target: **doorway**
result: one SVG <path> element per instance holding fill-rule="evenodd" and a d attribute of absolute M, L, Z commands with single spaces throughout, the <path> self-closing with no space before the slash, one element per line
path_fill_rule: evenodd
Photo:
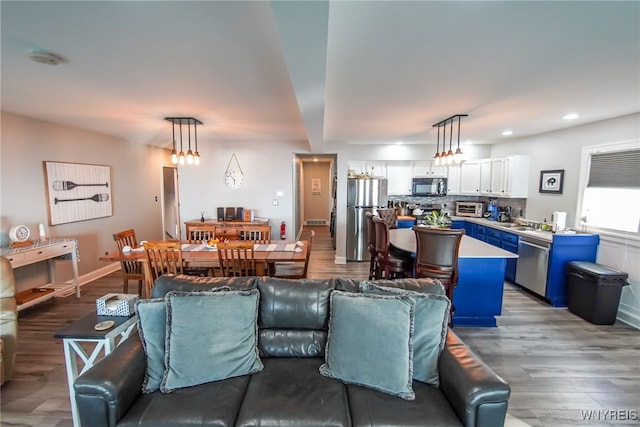
<path fill-rule="evenodd" d="M 294 163 L 297 167 L 294 174 L 294 196 L 294 226 L 298 236 L 304 226 L 325 226 L 330 227 L 335 216 L 335 206 L 336 183 L 335 176 L 336 154 L 310 155 L 296 154 Z"/>
<path fill-rule="evenodd" d="M 162 234 L 164 239 L 181 239 L 181 233 L 179 209 L 178 180 L 178 170 L 176 165 L 162 165 L 162 224 L 163 232 Z"/>

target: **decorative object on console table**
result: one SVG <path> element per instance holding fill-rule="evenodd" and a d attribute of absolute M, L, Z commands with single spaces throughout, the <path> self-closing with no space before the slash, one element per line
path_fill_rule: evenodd
<path fill-rule="evenodd" d="M 43 161 L 49 224 L 54 225 L 110 216 L 112 215 L 111 178 L 111 166 Z"/>
<path fill-rule="evenodd" d="M 96 302 L 97 315 L 110 316 L 131 316 L 135 314 L 135 304 L 139 297 L 133 294 L 127 294 L 109 293 L 97 299 Z"/>
<path fill-rule="evenodd" d="M 544 171 L 540 171 L 539 193 L 549 193 L 562 194 L 563 190 L 563 184 L 564 170 L 548 170 Z"/>
<path fill-rule="evenodd" d="M 30 230 L 27 226 L 23 225 L 18 225 L 10 228 L 9 236 L 12 242 L 10 247 L 15 248 L 22 247 L 32 245 L 33 241 L 29 240 L 30 234 Z"/>

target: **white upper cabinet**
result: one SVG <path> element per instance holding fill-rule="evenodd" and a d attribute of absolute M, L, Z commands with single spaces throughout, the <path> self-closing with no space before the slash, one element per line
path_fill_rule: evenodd
<path fill-rule="evenodd" d="M 461 194 L 461 164 L 456 164 L 448 166 L 447 185 L 447 194 L 454 195 Z"/>
<path fill-rule="evenodd" d="M 460 190 L 460 194 L 473 195 L 480 195 L 481 173 L 481 160 L 465 161 L 461 167 Z"/>
<path fill-rule="evenodd" d="M 381 177 L 386 178 L 387 174 L 386 161 L 348 161 L 348 170 L 352 171 L 356 174 L 367 174 L 372 177 Z"/>
<path fill-rule="evenodd" d="M 503 175 L 502 184 L 500 190 L 500 197 L 522 198 L 526 198 L 528 194 L 529 164 L 529 157 L 522 155 L 514 155 L 514 156 L 505 157 L 502 171 Z"/>
<path fill-rule="evenodd" d="M 527 197 L 528 182 L 529 160 L 528 156 L 521 156 L 510 156 L 503 158 L 478 160 L 465 162 L 462 166 L 461 171 L 461 179 L 460 194 L 500 197 L 523 198 Z"/>
<path fill-rule="evenodd" d="M 387 187 L 389 195 L 412 195 L 412 163 L 407 161 L 408 162 L 388 162 L 387 167 Z"/>
<path fill-rule="evenodd" d="M 415 161 L 413 164 L 413 177 L 447 177 L 447 166 L 445 165 L 436 166 L 434 162 L 429 160 L 423 161 Z"/>

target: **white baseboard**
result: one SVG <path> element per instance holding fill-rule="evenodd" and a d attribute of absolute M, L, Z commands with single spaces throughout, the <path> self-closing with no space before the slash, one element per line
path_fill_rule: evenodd
<path fill-rule="evenodd" d="M 635 311 L 633 307 L 623 303 L 621 303 L 619 307 L 616 319 L 633 327 L 640 330 L 640 314 L 639 316 L 636 309 Z"/>
<path fill-rule="evenodd" d="M 347 260 L 346 257 L 342 256 L 337 256 L 336 254 L 334 261 L 335 264 L 347 264 Z"/>
<path fill-rule="evenodd" d="M 86 284 L 117 271 L 119 271 L 121 267 L 120 263 L 116 262 L 106 266 L 90 272 L 79 276 L 79 286 L 81 287 Z M 63 283 L 70 285 L 74 284 L 73 283 L 73 279 L 70 279 Z"/>

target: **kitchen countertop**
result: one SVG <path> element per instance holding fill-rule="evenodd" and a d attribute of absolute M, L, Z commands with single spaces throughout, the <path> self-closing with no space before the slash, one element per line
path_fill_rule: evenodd
<path fill-rule="evenodd" d="M 459 258 L 517 258 L 518 255 L 468 236 L 464 235 L 460 245 L 459 254 Z M 389 229 L 389 240 L 392 245 L 407 252 L 416 253 L 416 238 L 413 229 L 398 229 Z"/>
<path fill-rule="evenodd" d="M 452 220 L 462 220 L 504 231 L 523 236 L 532 238 L 549 243 L 553 241 L 554 232 L 548 231 L 543 231 L 530 228 L 523 230 L 518 227 L 511 227 L 506 224 L 510 225 L 514 223 L 503 223 L 482 218 L 467 217 L 453 216 Z M 557 234 L 574 235 L 577 233 L 559 233 Z"/>

